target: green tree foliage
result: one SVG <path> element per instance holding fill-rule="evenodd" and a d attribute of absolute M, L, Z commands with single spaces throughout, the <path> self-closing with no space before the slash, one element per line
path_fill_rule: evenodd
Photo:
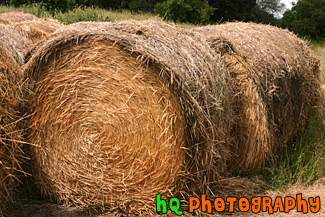
<path fill-rule="evenodd" d="M 156 4 L 154 11 L 156 13 L 168 20 L 176 22 L 188 22 L 196 24 L 201 23 L 209 23 L 210 17 L 214 12 L 216 10 L 212 7 L 210 7 L 207 1 L 195 0 L 168 0 L 161 3 Z"/>
<path fill-rule="evenodd" d="M 292 31 L 302 36 L 308 36 L 314 39 L 319 40 L 325 40 L 325 0 L 299 0 L 292 8 L 292 9 L 285 12 L 283 17 L 280 23 L 281 26 L 287 28 Z"/>
<path fill-rule="evenodd" d="M 74 0 L 43 0 L 42 2 L 44 3 L 44 7 L 48 10 L 53 12 L 56 11 L 66 12 L 74 8 L 75 5 L 76 7 L 76 1 Z"/>
<path fill-rule="evenodd" d="M 30 3 L 29 0 L 10 0 L 10 5 L 13 5 L 14 7 L 18 7 L 18 6 Z"/>
<path fill-rule="evenodd" d="M 208 1 L 210 6 L 217 9 L 214 13 L 212 17 L 211 16 L 212 21 L 218 22 L 227 21 L 235 21 L 233 20 L 242 21 L 250 21 L 254 20 L 254 14 L 253 10 L 256 5 L 256 0 L 238 0 L 234 1 L 224 0 L 210 0 Z"/>
<path fill-rule="evenodd" d="M 121 8 L 126 9 L 128 9 L 132 11 L 138 11 L 153 12 L 154 8 L 157 3 L 163 2 L 163 0 L 122 0 L 121 3 Z"/>

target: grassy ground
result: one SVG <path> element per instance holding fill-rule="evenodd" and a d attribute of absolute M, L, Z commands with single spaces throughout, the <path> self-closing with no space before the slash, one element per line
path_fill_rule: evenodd
<path fill-rule="evenodd" d="M 314 116 L 307 130 L 303 133 L 295 138 L 292 144 L 281 151 L 278 158 L 263 171 L 257 174 L 247 174 L 246 178 L 256 181 L 256 177 L 264 183 L 262 187 L 266 190 L 279 190 L 284 191 L 290 186 L 296 186 L 299 190 L 299 186 L 314 184 L 317 180 L 324 179 L 325 175 L 325 122 L 324 117 L 316 110 Z M 51 17 L 57 19 L 63 23 L 68 24 L 80 21 L 119 21 L 128 19 L 143 20 L 151 19 L 159 20 L 162 19 L 152 14 L 146 13 L 135 14 L 128 11 L 116 11 L 93 8 L 88 8 L 84 9 L 78 8 L 65 14 L 61 13 L 56 13 L 52 14 L 44 10 L 37 4 L 32 6 L 28 6 L 16 8 L 10 7 L 0 6 L 0 13 L 12 11 L 20 11 L 30 13 L 40 17 Z M 318 42 L 310 41 L 309 44 L 313 49 L 321 62 L 322 77 L 321 82 L 325 85 L 325 42 Z M 188 24 L 180 24 L 186 28 L 190 28 L 194 25 Z"/>

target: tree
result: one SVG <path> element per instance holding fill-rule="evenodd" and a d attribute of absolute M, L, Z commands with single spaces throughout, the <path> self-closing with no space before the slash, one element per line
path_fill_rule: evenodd
<path fill-rule="evenodd" d="M 254 9 L 255 20 L 254 21 L 256 22 L 270 24 L 276 25 L 277 23 L 276 17 L 274 16 L 279 17 L 280 14 L 282 14 L 284 9 L 285 9 L 285 6 L 282 2 L 281 4 L 281 0 L 257 0 L 256 2 L 257 4 Z"/>
<path fill-rule="evenodd" d="M 132 11 L 140 11 L 153 12 L 154 8 L 157 3 L 163 2 L 163 0 L 122 0 L 121 3 L 121 7 L 127 9 L 131 10 Z"/>
<path fill-rule="evenodd" d="M 264 11 L 274 15 L 278 13 L 282 13 L 285 8 L 285 4 L 281 3 L 281 0 L 257 0 L 256 2 L 259 7 Z"/>
<path fill-rule="evenodd" d="M 254 20 L 254 14 L 253 10 L 256 5 L 256 0 L 239 0 L 235 1 L 225 0 L 209 0 L 209 5 L 214 8 L 216 8 L 216 9 L 214 13 L 211 17 L 212 20 L 216 22 L 227 21 L 235 21 L 233 20 L 242 21 L 250 21 Z"/>
<path fill-rule="evenodd" d="M 308 36 L 314 39 L 319 40 L 325 40 L 325 0 L 299 0 L 292 8 L 291 10 L 287 10 L 284 14 L 282 20 L 280 21 L 280 25 L 302 36 Z"/>
<path fill-rule="evenodd" d="M 10 0 L 10 5 L 13 5 L 15 7 L 20 7 L 18 6 L 26 4 L 30 3 L 29 0 Z"/>

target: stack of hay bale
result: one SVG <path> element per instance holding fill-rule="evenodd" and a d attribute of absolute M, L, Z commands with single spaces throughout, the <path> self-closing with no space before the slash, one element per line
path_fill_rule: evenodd
<path fill-rule="evenodd" d="M 173 24 L 155 21 L 125 21 L 117 23 L 79 23 L 64 27 L 52 19 L 53 29 L 47 29 L 49 23 L 44 24 L 32 16 L 21 14 L 25 18 L 6 20 L 0 14 L 0 22 L 13 26 L 27 42 L 34 45 L 27 56 L 16 54 L 20 62 L 26 62 L 19 71 L 16 83 L 19 89 L 23 80 L 27 90 L 23 98 L 28 102 L 27 143 L 33 144 L 30 148 L 33 176 L 43 196 L 55 202 L 84 207 L 95 207 L 138 214 L 155 211 L 155 194 L 161 194 L 166 198 L 174 196 L 184 200 L 193 195 L 205 194 L 212 198 L 219 192 L 223 177 L 228 177 L 239 170 L 260 168 L 272 157 L 277 148 L 286 145 L 298 131 L 307 124 L 313 107 L 317 106 L 320 100 L 319 63 L 305 43 L 289 32 L 265 25 L 236 23 L 185 30 Z M 20 92 L 12 91 L 19 94 L 11 107 L 15 114 L 21 96 Z M 19 69 L 17 64 L 11 71 Z M 10 148 L 18 150 L 15 144 Z"/>

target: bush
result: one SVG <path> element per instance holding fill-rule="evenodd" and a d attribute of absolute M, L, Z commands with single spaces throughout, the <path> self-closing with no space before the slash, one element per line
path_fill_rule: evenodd
<path fill-rule="evenodd" d="M 196 24 L 204 24 L 209 22 L 211 16 L 214 12 L 215 8 L 210 7 L 207 1 L 193 0 L 168 0 L 161 3 L 156 4 L 154 11 L 156 13 L 168 20 L 176 22 L 188 22 Z"/>

